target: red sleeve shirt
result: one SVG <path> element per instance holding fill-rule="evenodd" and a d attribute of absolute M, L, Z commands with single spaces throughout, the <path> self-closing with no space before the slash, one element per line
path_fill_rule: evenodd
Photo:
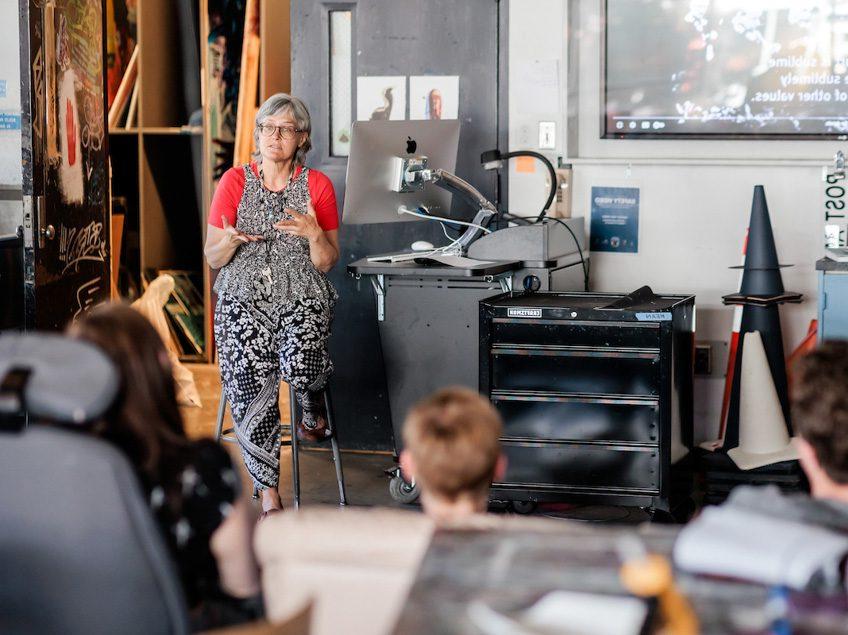
<path fill-rule="evenodd" d="M 222 217 L 226 217 L 231 226 L 235 226 L 237 218 L 237 211 L 244 189 L 245 178 L 243 169 L 234 167 L 228 170 L 222 177 L 218 184 L 212 201 L 208 219 L 209 224 L 219 228 L 223 227 Z M 315 210 L 319 226 L 325 231 L 335 230 L 339 227 L 337 204 L 333 185 L 331 180 L 324 174 L 316 170 L 310 169 L 308 175 L 308 188 L 312 204 Z M 258 168 L 255 163 L 251 163 L 251 167 L 258 176 Z M 302 168 L 298 167 L 295 174 L 295 179 L 299 174 Z"/>

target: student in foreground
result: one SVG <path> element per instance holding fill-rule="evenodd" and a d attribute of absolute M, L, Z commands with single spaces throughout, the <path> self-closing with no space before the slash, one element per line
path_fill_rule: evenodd
<path fill-rule="evenodd" d="M 843 503 L 848 516 L 848 341 L 827 341 L 820 347 L 800 359 L 795 370 L 791 394 L 791 403 L 793 424 L 798 435 L 800 461 L 810 483 L 811 493 L 814 498 Z"/>
<path fill-rule="evenodd" d="M 140 313 L 125 305 L 104 304 L 90 311 L 69 329 L 72 336 L 97 346 L 113 361 L 121 376 L 121 389 L 115 405 L 92 429 L 93 434 L 117 446 L 133 465 L 179 574 L 191 614 L 192 626 L 198 630 L 252 620 L 261 614 L 259 575 L 251 546 L 253 521 L 247 496 L 242 495 L 238 476 L 227 452 L 211 439 L 192 441 L 186 435 L 177 402 L 172 370 L 165 346 L 154 328 Z"/>
<path fill-rule="evenodd" d="M 491 403 L 473 390 L 460 387 L 449 387 L 439 391 L 417 403 L 409 412 L 405 421 L 403 435 L 405 448 L 401 455 L 401 467 L 406 480 L 414 479 L 421 487 L 421 502 L 427 516 L 437 522 L 451 522 L 486 512 L 491 481 L 502 478 L 506 469 L 506 460 L 500 449 L 499 439 L 502 428 L 501 418 Z"/>
<path fill-rule="evenodd" d="M 785 519 L 842 530 L 848 530 L 848 341 L 828 341 L 798 360 L 794 368 L 790 396 L 792 420 L 800 457 L 800 463 L 809 481 L 811 497 L 804 494 L 783 494 L 776 486 L 735 488 L 729 500 L 730 504 Z"/>

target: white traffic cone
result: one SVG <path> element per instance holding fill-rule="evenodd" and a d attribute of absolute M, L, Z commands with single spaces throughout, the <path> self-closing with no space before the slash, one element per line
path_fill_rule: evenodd
<path fill-rule="evenodd" d="M 744 340 L 741 366 L 739 420 L 739 446 L 728 451 L 728 455 L 741 470 L 748 470 L 783 461 L 799 459 L 794 439 L 789 438 L 785 421 L 764 348 L 761 335 L 758 331 L 744 334 Z"/>

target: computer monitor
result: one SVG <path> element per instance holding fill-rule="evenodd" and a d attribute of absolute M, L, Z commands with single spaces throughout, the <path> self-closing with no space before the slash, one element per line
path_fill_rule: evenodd
<path fill-rule="evenodd" d="M 407 214 L 397 214 L 400 205 L 413 209 L 423 204 L 432 215 L 448 215 L 451 205 L 451 193 L 433 183 L 427 183 L 422 190 L 405 193 L 392 191 L 392 164 L 395 157 L 422 155 L 428 157 L 428 168 L 440 168 L 452 173 L 455 169 L 459 139 L 460 125 L 458 120 L 414 120 L 410 121 L 358 121 L 353 123 L 350 152 L 348 162 L 342 222 L 346 224 L 358 224 L 413 221 L 420 219 Z"/>

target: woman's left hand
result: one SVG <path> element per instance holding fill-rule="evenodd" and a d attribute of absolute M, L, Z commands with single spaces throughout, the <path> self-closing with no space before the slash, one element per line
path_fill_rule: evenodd
<path fill-rule="evenodd" d="M 293 209 L 284 210 L 291 215 L 292 219 L 279 221 L 273 225 L 273 227 L 288 234 L 307 238 L 310 242 L 314 242 L 320 238 L 323 233 L 323 231 L 317 221 L 317 216 L 310 200 L 307 204 L 307 213 L 303 214 Z"/>

